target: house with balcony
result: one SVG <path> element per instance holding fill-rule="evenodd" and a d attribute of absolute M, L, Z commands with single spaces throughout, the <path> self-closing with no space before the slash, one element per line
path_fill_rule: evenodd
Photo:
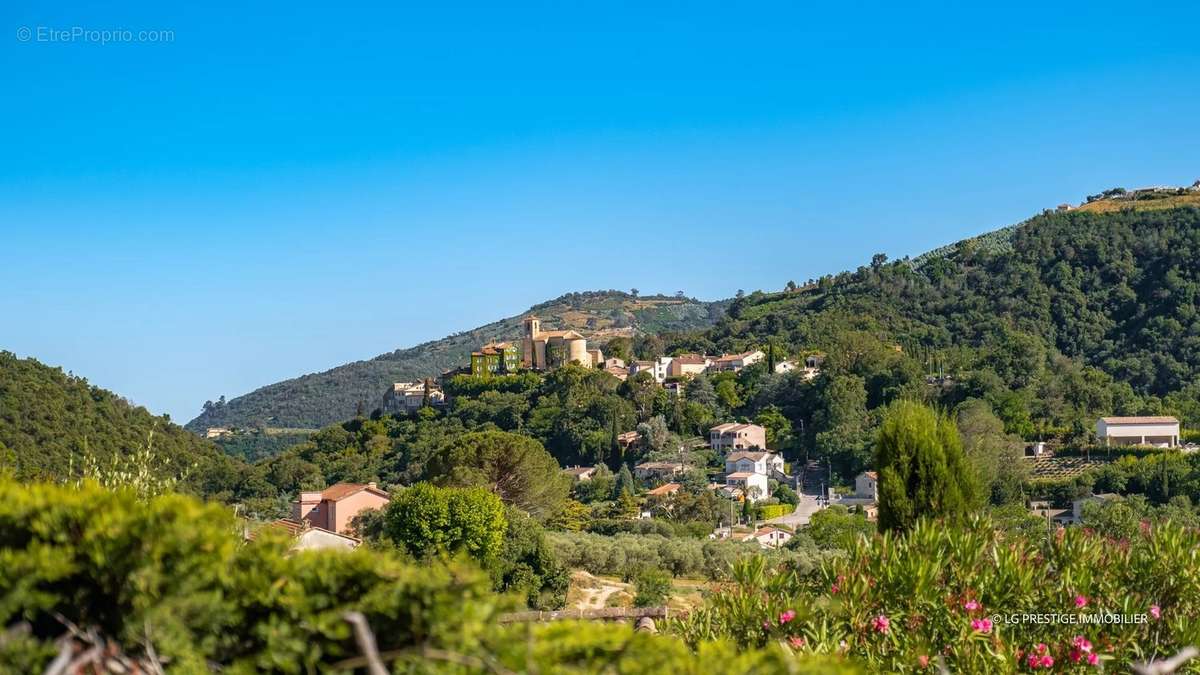
<path fill-rule="evenodd" d="M 710 446 L 714 449 L 727 452 L 741 450 L 766 449 L 765 428 L 754 424 L 726 423 L 712 428 L 710 432 Z"/>

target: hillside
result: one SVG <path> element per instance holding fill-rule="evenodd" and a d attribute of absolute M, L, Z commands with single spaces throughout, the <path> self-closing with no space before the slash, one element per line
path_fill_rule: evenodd
<path fill-rule="evenodd" d="M 528 311 L 461 333 L 411 347 L 266 386 L 221 404 L 205 405 L 205 411 L 185 426 L 198 433 L 209 427 L 318 427 L 353 417 L 360 402 L 368 408 L 376 406 L 386 387 L 394 382 L 436 376 L 450 368 L 465 365 L 472 350 L 493 339 L 514 339 L 520 336 L 521 318 L 530 313 L 538 314 L 545 329 L 576 329 L 590 337 L 606 338 L 611 336 L 695 330 L 709 326 L 720 317 L 727 303 L 663 296 L 637 297 L 617 290 L 568 294 L 531 307 Z"/>
<path fill-rule="evenodd" d="M 19 480 L 63 480 L 78 470 L 85 452 L 107 467 L 115 455 L 126 455 L 151 443 L 162 472 L 177 476 L 183 474 L 192 476 L 186 485 L 197 492 L 219 497 L 230 497 L 246 466 L 222 453 L 216 446 L 162 417 L 157 417 L 111 392 L 89 384 L 86 380 L 43 364 L 34 359 L 21 359 L 9 352 L 0 352 L 0 466 L 11 468 Z"/>
<path fill-rule="evenodd" d="M 884 262 L 827 277 L 793 292 L 752 294 L 731 304 L 726 318 L 701 336 L 680 338 L 679 347 L 733 350 L 771 338 L 787 345 L 823 345 L 836 329 L 858 328 L 915 351 L 945 350 L 952 347 L 1008 349 L 1032 336 L 1030 357 L 1046 346 L 1130 384 L 1137 393 L 1160 396 L 1190 386 L 1200 378 L 1200 217 L 1200 195 L 1190 194 L 1150 200 L 1096 199 L 1076 209 L 1044 213 L 1020 224 L 952 245 L 910 261 Z"/>

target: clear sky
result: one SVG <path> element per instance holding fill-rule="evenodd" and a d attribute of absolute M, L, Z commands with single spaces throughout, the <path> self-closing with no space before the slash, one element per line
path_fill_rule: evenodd
<path fill-rule="evenodd" d="M 345 3 L 38 3 L 9 0 L 0 14 L 0 347 L 63 367 L 182 422 L 199 413 L 201 402 L 467 329 L 569 291 L 614 288 L 718 298 L 859 266 L 879 251 L 898 258 L 1017 221 L 1048 207 L 1117 185 L 1189 184 L 1200 175 L 1200 4 L 1007 3 L 992 9 L 961 7 L 972 3 L 672 3 L 659 6 L 571 3 L 350 7 Z M 133 41 L 102 44 L 97 33 L 71 35 L 81 31 L 130 31 Z M 141 38 L 141 31 L 170 31 L 170 39 Z"/>

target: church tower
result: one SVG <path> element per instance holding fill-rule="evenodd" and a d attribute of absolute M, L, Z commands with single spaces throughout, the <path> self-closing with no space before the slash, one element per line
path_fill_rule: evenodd
<path fill-rule="evenodd" d="M 537 351 L 535 342 L 540 334 L 540 320 L 535 316 L 531 315 L 524 318 L 523 322 L 524 332 L 522 343 L 522 355 L 523 367 L 528 368 L 536 369 L 544 365 L 537 363 Z"/>

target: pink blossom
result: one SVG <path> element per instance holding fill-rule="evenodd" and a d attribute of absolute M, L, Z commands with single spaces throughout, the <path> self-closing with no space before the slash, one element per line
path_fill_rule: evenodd
<path fill-rule="evenodd" d="M 964 609 L 970 611 L 974 611 L 980 608 L 980 604 L 976 600 L 972 599 L 967 601 L 963 604 Z"/>
<path fill-rule="evenodd" d="M 1028 666 L 1032 669 L 1038 669 L 1040 662 L 1040 658 L 1035 654 L 1030 653 L 1027 659 Z"/>
<path fill-rule="evenodd" d="M 831 585 L 831 594 L 836 594 L 839 592 L 839 588 L 838 584 L 835 583 Z"/>
<path fill-rule="evenodd" d="M 1074 599 L 1074 603 L 1077 608 L 1083 608 L 1087 606 L 1088 600 L 1085 596 L 1081 595 L 1076 595 Z"/>
<path fill-rule="evenodd" d="M 1093 652 L 1094 653 L 1089 653 L 1086 660 L 1088 664 L 1094 666 L 1099 664 L 1099 658 L 1097 654 Z"/>
<path fill-rule="evenodd" d="M 1054 666 L 1054 661 L 1053 657 L 1047 654 L 1040 657 L 1040 666 L 1044 668 L 1050 668 Z"/>
<path fill-rule="evenodd" d="M 930 660 L 927 655 L 920 655 L 917 660 L 919 666 L 923 669 L 928 667 Z"/>
<path fill-rule="evenodd" d="M 801 637 L 793 636 L 789 638 L 789 643 L 793 648 L 798 649 L 805 645 L 805 640 Z"/>
<path fill-rule="evenodd" d="M 1074 648 L 1070 651 L 1069 656 L 1070 660 L 1074 663 L 1078 663 L 1083 657 L 1083 653 L 1077 648 Z"/>
<path fill-rule="evenodd" d="M 779 615 L 779 619 L 778 620 L 780 625 L 783 625 L 792 621 L 796 616 L 796 611 L 789 609 Z"/>
<path fill-rule="evenodd" d="M 764 621 L 762 625 L 764 630 L 765 630 L 769 631 L 772 627 L 769 621 Z"/>
<path fill-rule="evenodd" d="M 993 624 L 990 618 L 984 618 L 982 619 L 978 619 L 972 620 L 970 624 L 972 629 L 977 632 L 986 633 L 990 633 L 993 627 Z"/>
<path fill-rule="evenodd" d="M 1149 614 L 1156 620 L 1161 619 L 1161 608 L 1156 604 L 1150 606 L 1149 610 Z"/>
<path fill-rule="evenodd" d="M 1048 648 L 1046 644 L 1042 643 L 1038 643 L 1034 648 L 1034 652 L 1039 655 L 1047 654 Z"/>
<path fill-rule="evenodd" d="M 884 615 L 877 615 L 872 622 L 872 626 L 875 631 L 881 633 L 887 633 L 890 625 L 890 621 L 888 617 Z"/>
<path fill-rule="evenodd" d="M 1073 638 L 1072 642 L 1072 646 L 1084 653 L 1088 653 L 1092 651 L 1093 644 L 1082 635 L 1078 635 Z"/>

